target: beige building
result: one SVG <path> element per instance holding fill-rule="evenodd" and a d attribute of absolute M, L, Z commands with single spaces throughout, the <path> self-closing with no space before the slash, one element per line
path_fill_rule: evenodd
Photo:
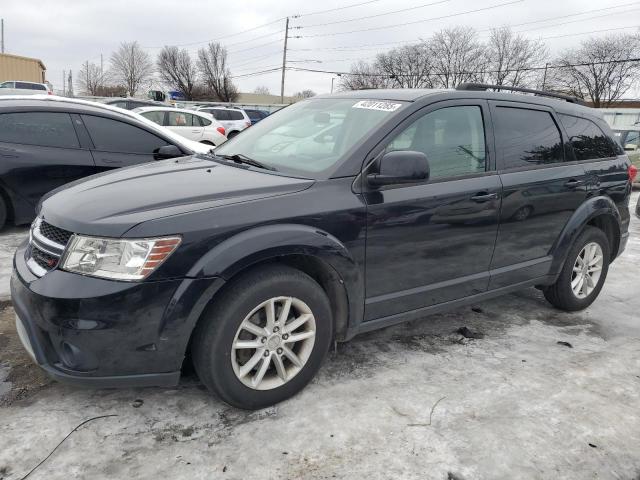
<path fill-rule="evenodd" d="M 44 83 L 46 79 L 45 74 L 46 68 L 42 61 L 38 59 L 8 54 L 0 53 L 0 82 L 11 80 L 17 80 Z"/>
<path fill-rule="evenodd" d="M 280 95 L 263 94 L 247 93 L 240 93 L 238 98 L 235 103 L 246 104 L 281 104 L 281 99 Z M 295 103 L 296 99 L 294 97 L 284 96 L 284 104 L 288 104 Z"/>

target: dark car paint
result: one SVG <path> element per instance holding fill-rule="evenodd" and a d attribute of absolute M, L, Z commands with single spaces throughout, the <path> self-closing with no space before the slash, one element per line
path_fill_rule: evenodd
<path fill-rule="evenodd" d="M 504 172 L 496 161 L 499 146 L 493 146 L 491 127 L 487 129 L 488 172 L 453 180 L 372 189 L 362 176 L 380 153 L 384 142 L 414 113 L 452 99 L 450 92 L 380 91 L 348 94 L 355 98 L 388 98 L 414 101 L 357 145 L 327 179 L 310 180 L 292 178 L 252 167 L 234 166 L 209 158 L 183 159 L 130 168 L 74 184 L 43 200 L 41 214 L 47 222 L 76 233 L 137 238 L 179 234 L 183 240 L 178 250 L 143 283 L 122 282 L 84 277 L 55 269 L 38 279 L 25 267 L 24 246 L 16 254 L 11 294 L 33 342 L 47 346 L 38 359 L 53 375 L 73 375 L 69 380 L 105 384 L 164 384 L 176 382 L 192 329 L 204 308 L 226 281 L 253 264 L 282 257 L 311 259 L 325 265 L 335 284 L 338 340 L 346 340 L 358 333 L 437 312 L 527 286 L 553 284 L 575 237 L 589 220 L 602 213 L 614 222 L 613 255 L 618 255 L 625 246 L 629 219 L 628 202 L 630 193 L 627 156 L 578 163 L 568 156 L 566 164 Z M 58 350 L 64 341 L 75 346 L 82 356 L 86 350 L 104 353 L 96 366 L 93 358 L 69 368 Z M 526 96 L 517 102 L 590 117 L 588 108 Z M 456 101 L 477 103 L 490 112 L 490 102 L 518 96 L 480 92 L 455 92 Z M 534 205 L 530 215 L 517 221 L 513 216 L 519 204 Z M 478 205 L 472 198 L 480 193 L 499 194 Z M 564 183 L 576 176 L 581 183 L 570 189 Z"/>
<path fill-rule="evenodd" d="M 35 208 L 41 197 L 48 192 L 70 182 L 101 172 L 125 166 L 149 162 L 156 160 L 154 154 L 137 154 L 101 151 L 95 148 L 82 121 L 82 113 L 108 118 L 144 129 L 165 140 L 167 144 L 175 144 L 168 137 L 164 137 L 158 132 L 147 129 L 145 125 L 117 112 L 84 104 L 60 101 L 38 100 L 13 100 L 3 99 L 0 103 L 0 113 L 19 112 L 53 112 L 70 114 L 78 138 L 79 148 L 63 148 L 0 142 L 0 195 L 4 196 L 14 224 L 18 225 L 30 222 L 35 216 Z M 186 155 L 191 153 L 183 147 L 178 147 Z"/>

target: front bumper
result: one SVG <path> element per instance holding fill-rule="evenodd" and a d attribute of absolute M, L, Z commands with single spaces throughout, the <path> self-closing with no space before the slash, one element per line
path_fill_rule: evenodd
<path fill-rule="evenodd" d="M 183 279 L 137 282 L 122 282 L 83 276 L 55 269 L 38 278 L 29 271 L 24 258 L 25 243 L 16 252 L 11 283 L 11 293 L 20 338 L 36 362 L 54 379 L 73 384 L 104 387 L 137 386 L 168 386 L 177 384 L 182 363 L 191 332 L 204 307 L 224 281 L 216 278 L 202 279 Z"/>

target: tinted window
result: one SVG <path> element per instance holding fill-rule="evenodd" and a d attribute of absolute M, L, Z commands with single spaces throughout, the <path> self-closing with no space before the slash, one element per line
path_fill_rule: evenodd
<path fill-rule="evenodd" d="M 150 120 L 159 125 L 163 125 L 165 115 L 165 111 L 147 111 L 149 112 L 145 112 L 141 113 L 142 116 Z"/>
<path fill-rule="evenodd" d="M 567 132 L 577 160 L 586 160 L 611 157 L 615 155 L 611 141 L 596 124 L 589 120 L 568 115 L 559 114 L 560 118 Z"/>
<path fill-rule="evenodd" d="M 210 110 L 207 110 L 208 113 L 211 113 L 216 120 L 229 120 L 231 119 L 228 111 L 226 110 L 219 110 L 214 109 Z"/>
<path fill-rule="evenodd" d="M 149 154 L 161 146 L 168 144 L 165 140 L 147 131 L 124 122 L 97 116 L 83 115 L 82 117 L 85 125 L 88 130 L 96 149 L 100 150 L 113 152 L 132 153 Z"/>
<path fill-rule="evenodd" d="M 543 111 L 506 107 L 497 107 L 495 120 L 497 147 L 502 156 L 503 162 L 503 168 L 507 169 L 531 165 L 550 164 L 562 162 L 564 158 L 560 131 L 550 113 Z"/>
<path fill-rule="evenodd" d="M 231 121 L 232 120 L 244 120 L 244 115 L 243 117 L 242 112 L 235 110 L 231 110 L 228 112 L 230 116 Z"/>
<path fill-rule="evenodd" d="M 477 106 L 458 106 L 445 108 L 428 113 L 414 122 L 402 132 L 387 146 L 386 151 L 411 150 L 425 153 L 429 161 L 430 169 L 430 178 L 437 178 L 466 175 L 485 171 L 486 153 L 484 127 L 481 108 Z"/>
<path fill-rule="evenodd" d="M 26 112 L 24 113 L 12 113 L 0 114 L 0 141 L 4 142 L 54 147 L 79 148 L 79 143 L 69 114 L 48 112 Z"/>
<path fill-rule="evenodd" d="M 14 88 L 14 82 L 2 82 L 4 83 L 0 84 L 0 88 Z"/>
<path fill-rule="evenodd" d="M 119 101 L 115 102 L 107 103 L 111 106 L 118 107 L 118 108 L 127 109 L 127 102 L 125 101 Z"/>
<path fill-rule="evenodd" d="M 192 126 L 200 126 L 199 122 L 195 118 L 194 120 L 194 115 L 188 113 L 178 112 L 168 112 L 167 122 L 167 126 L 191 127 Z"/>

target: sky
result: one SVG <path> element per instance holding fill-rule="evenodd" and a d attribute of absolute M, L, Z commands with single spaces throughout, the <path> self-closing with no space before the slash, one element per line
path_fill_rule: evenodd
<path fill-rule="evenodd" d="M 348 71 L 351 64 L 358 60 L 370 60 L 378 53 L 428 36 L 441 29 L 460 25 L 474 27 L 482 40 L 491 28 L 507 25 L 528 38 L 543 39 L 552 55 L 564 49 L 579 46 L 579 42 L 591 36 L 636 32 L 640 26 L 640 1 L 614 0 L 328 0 L 317 2 L 287 0 L 273 1 L 143 0 L 0 0 L 0 15 L 5 21 L 5 52 L 42 59 L 47 68 L 47 79 L 59 90 L 62 85 L 63 70 L 77 72 L 86 60 L 99 65 L 102 53 L 106 70 L 112 52 L 124 41 L 138 41 L 154 59 L 163 45 L 178 45 L 188 49 L 195 57 L 197 50 L 213 40 L 224 44 L 229 50 L 228 62 L 235 82 L 242 92 L 252 92 L 257 86 L 266 86 L 272 94 L 280 94 L 281 71 L 262 72 L 281 67 L 286 16 L 290 17 L 290 35 L 287 54 L 288 66 L 336 72 Z M 285 96 L 308 88 L 317 93 L 329 93 L 333 79 L 337 85 L 339 78 L 333 73 L 286 71 Z"/>

